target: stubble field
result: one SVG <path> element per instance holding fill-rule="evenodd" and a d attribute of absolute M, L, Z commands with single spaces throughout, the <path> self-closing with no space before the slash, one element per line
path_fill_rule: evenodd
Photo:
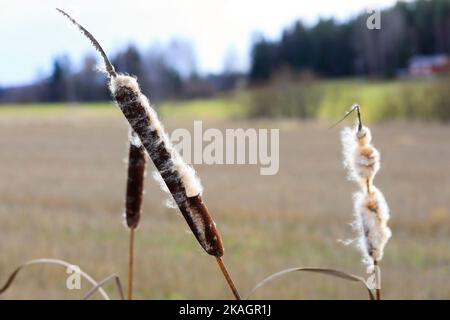
<path fill-rule="evenodd" d="M 124 160 L 127 153 L 127 127 L 119 112 L 111 106 L 110 110 L 87 110 L 71 108 L 55 113 L 38 114 L 31 112 L 0 114 L 0 286 L 14 268 L 27 260 L 46 257 L 63 259 L 78 265 L 98 280 L 116 272 L 125 283 L 126 276 L 128 233 L 122 222 L 126 173 Z M 365 276 L 365 269 L 356 250 L 337 241 L 354 237 L 349 224 L 352 219 L 352 193 L 358 188 L 347 180 L 342 164 L 338 129 L 328 130 L 326 123 L 285 121 L 255 122 L 210 119 L 203 121 L 203 127 L 231 128 L 242 127 L 280 128 L 280 170 L 276 176 L 261 176 L 256 165 L 195 165 L 205 187 L 204 198 L 222 233 L 226 249 L 225 260 L 244 297 L 256 283 L 271 273 L 293 266 L 315 266 L 339 268 Z M 383 296 L 388 299 L 450 298 L 450 143 L 450 127 L 434 124 L 393 122 L 373 126 L 374 143 L 382 153 L 382 168 L 374 183 L 384 192 L 391 209 L 393 237 L 387 246 L 382 266 Z M 204 254 L 188 230 L 186 223 L 176 211 L 164 207 L 165 195 L 151 178 L 152 164 L 149 165 L 142 222 L 136 234 L 135 297 L 142 299 L 225 299 L 231 296 L 213 258 Z M 281 278 L 254 293 L 253 298 L 296 299 L 366 299 L 366 293 L 360 285 L 318 275 L 298 273 Z M 82 290 L 67 291 L 65 269 L 54 266 L 33 266 L 19 275 L 12 288 L 0 298 L 16 299 L 29 298 L 80 298 L 90 285 L 83 282 Z M 165 120 L 168 131 L 178 128 L 192 129 L 193 119 L 178 119 L 173 117 Z M 113 287 L 109 286 L 106 291 L 117 297 Z"/>

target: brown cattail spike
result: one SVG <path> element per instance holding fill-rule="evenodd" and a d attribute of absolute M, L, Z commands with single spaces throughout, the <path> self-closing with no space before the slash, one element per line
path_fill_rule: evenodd
<path fill-rule="evenodd" d="M 200 243 L 204 243 L 203 248 L 210 254 L 217 257 L 222 257 L 224 252 L 223 248 L 221 234 L 217 231 L 216 226 L 209 212 L 200 195 L 196 196 L 187 198 L 189 214 L 185 218 L 189 226 Z"/>
<path fill-rule="evenodd" d="M 189 177 L 189 171 L 179 155 L 172 147 L 155 112 L 150 106 L 147 99 L 140 91 L 136 79 L 128 76 L 120 75 L 112 78 L 110 88 L 114 98 L 130 125 L 139 137 L 181 212 L 199 243 L 208 254 L 218 257 L 222 256 L 224 251 L 221 237 L 200 195 L 201 191 L 195 185 L 196 177 Z"/>
<path fill-rule="evenodd" d="M 141 214 L 144 189 L 144 181 L 147 161 L 147 157 L 145 149 L 140 142 L 136 134 L 131 130 L 130 137 L 128 167 L 128 172 L 126 192 L 125 215 L 127 226 L 131 228 L 137 228 Z"/>
<path fill-rule="evenodd" d="M 201 198 L 201 187 L 196 178 L 192 173 L 193 169 L 186 165 L 178 154 L 172 147 L 155 112 L 150 106 L 146 97 L 142 94 L 135 78 L 128 76 L 117 74 L 104 51 L 94 37 L 83 27 L 64 11 L 57 9 L 81 30 L 103 57 L 107 69 L 110 76 L 110 90 L 115 100 L 132 128 L 140 139 L 187 222 L 200 244 L 208 254 L 218 257 L 222 256 L 224 251 L 221 237 L 208 211 Z"/>
<path fill-rule="evenodd" d="M 66 13 L 59 10 L 87 36 L 97 50 L 101 53 L 111 80 L 110 90 L 115 100 L 132 128 L 140 139 L 188 224 L 200 244 L 208 254 L 215 256 L 224 275 L 235 297 L 239 299 L 239 295 L 221 259 L 224 252 L 222 240 L 217 228 L 201 198 L 202 189 L 193 169 L 184 163 L 177 151 L 172 148 L 171 144 L 160 123 L 155 112 L 150 106 L 146 97 L 141 93 L 136 80 L 131 77 L 117 74 L 102 48 L 91 34 Z M 129 283 L 132 284 L 132 263 L 130 263 Z M 134 228 L 131 228 L 130 248 L 132 248 Z M 131 298 L 132 288 L 130 284 L 129 289 L 129 297 Z M 130 262 L 132 262 L 132 250 L 130 250 Z"/>

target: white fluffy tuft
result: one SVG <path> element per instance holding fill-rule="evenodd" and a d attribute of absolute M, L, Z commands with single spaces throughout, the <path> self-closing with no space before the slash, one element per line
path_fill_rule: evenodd
<path fill-rule="evenodd" d="M 202 194 L 203 190 L 200 180 L 197 176 L 196 172 L 192 166 L 187 165 L 177 151 L 173 148 L 172 158 L 174 165 L 175 170 L 178 172 L 185 188 L 187 197 L 192 197 L 197 196 Z"/>
<path fill-rule="evenodd" d="M 354 214 L 355 218 L 353 226 L 358 232 L 358 246 L 363 254 L 363 261 L 368 264 L 372 264 L 373 260 L 380 261 L 383 256 L 384 248 L 391 236 L 391 231 L 387 225 L 389 218 L 389 209 L 383 194 L 373 185 L 369 194 L 362 191 L 355 193 L 354 198 Z"/>
<path fill-rule="evenodd" d="M 357 131 L 357 127 L 355 125 L 356 136 L 358 143 L 363 146 L 364 145 L 370 144 L 372 140 L 372 137 L 371 132 L 369 128 L 363 125 L 360 131 Z"/>
<path fill-rule="evenodd" d="M 129 143 L 136 147 L 141 147 L 142 145 L 141 141 L 137 134 L 130 128 L 129 131 Z"/>
<path fill-rule="evenodd" d="M 362 127 L 361 131 L 357 131 L 357 127 L 351 128 L 346 127 L 341 131 L 341 139 L 343 147 L 343 162 L 344 166 L 348 171 L 348 179 L 364 184 L 367 180 L 371 183 L 380 167 L 380 155 L 378 151 L 371 143 L 371 138 L 372 140 L 370 129 L 366 127 Z"/>
<path fill-rule="evenodd" d="M 129 88 L 135 92 L 140 94 L 140 90 L 139 85 L 136 79 L 136 78 L 122 74 L 119 74 L 115 77 L 111 77 L 110 84 L 110 90 L 113 95 L 115 94 L 119 87 L 125 87 Z"/>
<path fill-rule="evenodd" d="M 152 174 L 153 179 L 159 184 L 161 190 L 167 193 L 171 193 L 170 192 L 160 173 L 159 172 L 155 170 Z"/>
<path fill-rule="evenodd" d="M 352 224 L 353 228 L 357 231 L 358 235 L 355 242 L 363 254 L 363 261 L 370 265 L 375 261 L 380 261 L 383 256 L 384 248 L 391 236 L 391 231 L 387 225 L 389 218 L 389 209 L 383 194 L 373 184 L 373 180 L 380 167 L 380 153 L 372 144 L 372 137 L 370 129 L 363 126 L 359 131 L 357 125 L 352 128 L 344 128 L 341 133 L 341 139 L 343 147 L 343 160 L 344 166 L 348 171 L 349 179 L 358 182 L 362 190 L 354 194 L 354 220 Z"/>

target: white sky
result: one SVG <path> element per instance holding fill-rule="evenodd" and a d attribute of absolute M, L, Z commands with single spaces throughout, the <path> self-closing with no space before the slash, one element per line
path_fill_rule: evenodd
<path fill-rule="evenodd" d="M 249 52 L 252 36 L 257 31 L 270 38 L 277 38 L 283 29 L 299 18 L 308 23 L 314 23 L 320 17 L 335 17 L 342 20 L 352 16 L 368 8 L 382 8 L 394 4 L 396 0 L 218 0 L 133 0 L 111 1 L 82 0 L 72 1 L 50 0 L 31 1 L 19 0 L 0 0 L 0 86 L 30 82 L 38 76 L 48 73 L 51 67 L 51 59 L 58 54 L 68 54 L 74 63 L 79 63 L 86 53 L 93 52 L 88 41 L 72 28 L 68 27 L 68 22 L 54 8 L 59 7 L 69 13 L 90 31 L 98 40 L 110 56 L 129 43 L 134 42 L 142 49 L 148 49 L 153 42 L 166 43 L 176 36 L 191 41 L 194 48 L 200 73 L 222 71 L 226 52 L 234 51 L 237 57 L 237 65 L 244 69 L 248 66 Z"/>

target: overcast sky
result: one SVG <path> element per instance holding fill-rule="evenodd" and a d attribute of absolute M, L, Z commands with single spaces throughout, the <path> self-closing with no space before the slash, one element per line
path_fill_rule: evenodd
<path fill-rule="evenodd" d="M 79 0 L 75 1 L 47 0 L 34 1 L 16 0 L 0 0 L 0 85 L 11 85 L 29 82 L 40 76 L 47 74 L 51 68 L 51 60 L 55 55 L 68 54 L 74 63 L 78 64 L 86 53 L 93 52 L 89 42 L 71 28 L 63 17 L 55 11 L 55 6 L 64 9 L 94 34 L 107 52 L 111 55 L 129 43 L 134 42 L 142 49 L 148 49 L 152 43 L 158 42 L 163 44 L 175 37 L 189 40 L 192 44 L 196 54 L 199 71 L 203 73 L 221 71 L 224 65 L 226 52 L 234 52 L 236 56 L 236 65 L 244 69 L 248 66 L 249 50 L 253 33 L 260 32 L 271 38 L 277 38 L 283 29 L 299 18 L 312 25 L 319 17 L 335 17 L 340 20 L 346 19 L 368 8 L 382 8 L 394 4 L 396 0 L 305 0 L 141 0 L 111 1 Z"/>

